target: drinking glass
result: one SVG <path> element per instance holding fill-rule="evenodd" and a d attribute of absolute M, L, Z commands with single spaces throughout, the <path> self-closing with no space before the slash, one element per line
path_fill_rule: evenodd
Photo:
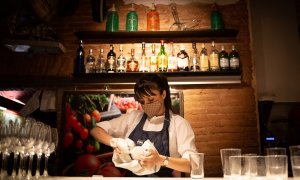
<path fill-rule="evenodd" d="M 43 149 L 42 148 L 45 143 L 45 139 L 47 134 L 47 125 L 43 124 L 40 130 L 39 131 L 37 140 L 35 141 L 34 148 L 34 152 L 36 153 L 37 157 L 37 165 L 36 167 L 35 178 L 39 178 L 40 176 L 40 163 L 41 157 L 43 153 Z"/>
<path fill-rule="evenodd" d="M 58 133 L 57 128 L 51 128 L 51 143 L 48 147 L 46 152 L 45 153 L 45 167 L 43 175 L 45 177 L 49 176 L 48 171 L 48 161 L 50 154 L 54 152 L 57 147 L 58 143 Z"/>
<path fill-rule="evenodd" d="M 229 157 L 232 156 L 240 156 L 241 154 L 241 149 L 235 148 L 230 148 L 228 149 L 220 149 L 221 158 L 223 174 L 223 177 L 227 179 L 230 179 L 231 175 L 229 161 Z"/>
<path fill-rule="evenodd" d="M 287 155 L 267 155 L 266 158 L 267 178 L 270 179 L 274 180 L 278 179 L 283 180 L 288 178 L 288 166 Z"/>
<path fill-rule="evenodd" d="M 189 156 L 190 162 L 190 166 L 191 170 L 190 172 L 191 178 L 196 179 L 200 179 L 204 178 L 204 167 L 203 169 L 204 161 L 204 153 L 191 153 Z"/>
<path fill-rule="evenodd" d="M 246 155 L 242 155 L 240 156 L 231 156 L 229 157 L 230 171 L 231 175 L 231 179 L 249 179 L 250 177 L 250 158 L 251 156 Z"/>
<path fill-rule="evenodd" d="M 266 156 L 251 156 L 250 158 L 249 156 L 250 162 L 250 177 L 253 179 L 265 179 L 267 178 L 266 169 Z"/>
<path fill-rule="evenodd" d="M 268 147 L 270 148 L 266 148 L 266 155 L 286 155 L 286 148 L 282 147 Z"/>
<path fill-rule="evenodd" d="M 294 179 L 295 178 L 300 179 L 300 145 L 296 145 L 298 146 L 291 146 L 289 147 L 290 153 L 290 158 L 292 169 Z"/>

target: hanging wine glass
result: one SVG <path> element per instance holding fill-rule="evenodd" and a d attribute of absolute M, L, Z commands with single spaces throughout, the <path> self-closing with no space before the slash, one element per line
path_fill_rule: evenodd
<path fill-rule="evenodd" d="M 37 163 L 38 163 L 37 165 L 36 172 L 35 176 L 38 177 L 39 177 L 41 171 L 40 166 L 40 161 L 42 154 L 46 152 L 51 142 L 51 127 L 48 125 L 44 125 L 44 136 L 45 134 L 44 140 L 40 149 L 37 153 L 38 160 Z"/>
<path fill-rule="evenodd" d="M 48 161 L 50 154 L 54 152 L 57 147 L 58 143 L 58 133 L 57 128 L 51 128 L 51 144 L 49 145 L 45 154 L 45 167 L 43 176 L 45 177 L 49 176 L 48 171 Z"/>

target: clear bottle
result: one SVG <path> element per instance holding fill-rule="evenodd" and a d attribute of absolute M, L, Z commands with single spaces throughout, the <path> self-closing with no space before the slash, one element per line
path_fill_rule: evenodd
<path fill-rule="evenodd" d="M 212 45 L 209 59 L 210 63 L 210 70 L 213 71 L 218 71 L 220 70 L 219 61 L 219 54 L 215 46 L 214 40 L 213 42 L 212 40 Z"/>
<path fill-rule="evenodd" d="M 116 72 L 116 53 L 114 52 L 114 48 L 112 44 L 110 46 L 110 50 L 107 55 L 107 60 L 106 65 L 107 73 L 112 73 Z"/>
<path fill-rule="evenodd" d="M 104 51 L 101 47 L 100 52 L 100 53 L 97 60 L 96 67 L 96 73 L 106 73 L 106 67 L 105 65 L 106 63 L 104 55 Z"/>
<path fill-rule="evenodd" d="M 207 50 L 205 47 L 205 45 L 203 42 L 201 47 L 202 47 L 200 54 L 200 71 L 209 71 L 210 68 L 209 63 L 208 55 Z"/>
<path fill-rule="evenodd" d="M 239 70 L 240 68 L 240 59 L 239 54 L 234 45 L 232 45 L 232 50 L 229 55 L 230 67 L 231 70 Z"/>
<path fill-rule="evenodd" d="M 88 56 L 86 57 L 85 70 L 86 73 L 95 73 L 95 57 L 93 55 L 93 50 L 91 49 L 90 48 Z"/>
<path fill-rule="evenodd" d="M 160 30 L 160 25 L 159 14 L 156 10 L 154 3 L 153 2 L 149 12 L 147 14 L 147 30 L 150 31 L 156 31 Z"/>
<path fill-rule="evenodd" d="M 151 48 L 150 63 L 150 72 L 157 72 L 157 57 L 155 53 L 155 44 L 152 44 Z"/>
<path fill-rule="evenodd" d="M 142 72 L 149 72 L 149 67 L 150 65 L 146 55 L 145 48 L 145 42 L 142 42 L 142 53 L 141 58 L 139 64 L 139 71 Z"/>
<path fill-rule="evenodd" d="M 177 61 L 177 57 L 175 55 L 174 50 L 175 52 L 174 48 L 174 44 L 172 41 L 170 44 L 170 53 L 168 57 L 168 72 L 176 72 L 177 70 L 177 63 L 178 65 Z"/>
<path fill-rule="evenodd" d="M 164 40 L 162 40 L 160 41 L 161 45 L 160 50 L 157 56 L 158 70 L 160 72 L 167 72 L 168 58 L 168 56 L 165 50 L 164 44 Z"/>
<path fill-rule="evenodd" d="M 120 54 L 119 57 L 118 57 L 116 62 L 117 66 L 116 68 L 117 72 L 121 73 L 126 72 L 126 59 L 123 54 L 123 46 L 122 44 L 120 45 L 119 54 Z"/>
<path fill-rule="evenodd" d="M 81 41 L 80 39 L 79 47 L 77 48 L 76 59 L 75 57 L 74 68 L 74 74 L 81 74 L 85 73 L 85 61 L 84 63 L 85 53 L 83 43 L 82 39 Z"/>
<path fill-rule="evenodd" d="M 134 4 L 132 4 L 132 6 L 127 14 L 126 19 L 126 29 L 127 33 L 129 31 L 138 31 L 138 16 L 134 8 Z"/>
<path fill-rule="evenodd" d="M 119 18 L 118 13 L 115 7 L 115 4 L 113 4 L 111 9 L 108 11 L 106 25 L 106 31 L 109 32 L 115 32 L 119 31 Z"/>
<path fill-rule="evenodd" d="M 127 63 L 127 67 L 126 71 L 129 72 L 138 72 L 139 70 L 139 64 L 135 57 L 135 51 L 132 47 L 131 52 L 131 56 L 128 62 Z"/>
<path fill-rule="evenodd" d="M 229 70 L 229 61 L 228 54 L 225 50 L 224 45 L 222 45 L 221 48 L 221 52 L 219 53 L 220 69 L 221 71 L 225 71 Z"/>
<path fill-rule="evenodd" d="M 177 59 L 178 65 L 177 64 L 178 70 L 179 71 L 189 71 L 189 56 L 185 50 L 183 44 L 181 44 L 180 47 L 180 51 L 177 55 Z"/>
<path fill-rule="evenodd" d="M 200 68 L 198 62 L 198 57 L 197 52 L 198 52 L 196 47 L 196 43 L 194 41 L 192 44 L 193 51 L 193 55 L 191 64 L 190 71 L 195 72 L 200 71 Z"/>

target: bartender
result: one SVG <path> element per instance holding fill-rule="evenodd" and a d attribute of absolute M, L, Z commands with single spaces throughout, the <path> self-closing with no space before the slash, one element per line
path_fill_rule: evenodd
<path fill-rule="evenodd" d="M 195 144 L 195 135 L 188 121 L 182 117 L 173 113 L 171 109 L 171 105 L 170 88 L 167 79 L 162 75 L 154 73 L 149 73 L 141 76 L 137 81 L 134 87 L 134 98 L 141 104 L 143 111 L 138 110 L 134 110 L 127 114 L 123 114 L 119 117 L 108 121 L 99 122 L 95 128 L 91 130 L 91 135 L 98 141 L 114 148 L 114 153 L 122 153 L 117 143 L 123 143 L 129 140 L 134 142 L 135 145 L 142 145 L 145 141 L 150 140 L 153 144 L 155 148 L 148 149 L 147 153 L 140 156 L 138 162 L 140 166 L 146 169 L 160 167 L 159 169 L 151 174 L 147 174 L 147 176 L 166 177 L 172 177 L 174 169 L 175 171 L 190 173 L 189 154 L 197 151 Z M 133 171 L 126 173 L 126 176 L 137 176 Z"/>

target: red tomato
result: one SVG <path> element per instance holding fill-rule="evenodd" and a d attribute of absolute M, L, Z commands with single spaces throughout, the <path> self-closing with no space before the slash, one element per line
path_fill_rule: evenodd
<path fill-rule="evenodd" d="M 74 115 L 67 115 L 67 122 L 66 123 L 72 128 L 74 128 L 75 123 L 78 122 L 77 117 Z"/>
<path fill-rule="evenodd" d="M 90 144 L 88 145 L 87 145 L 86 149 L 87 153 L 92 153 L 94 151 L 94 147 Z"/>
<path fill-rule="evenodd" d="M 73 127 L 75 132 L 77 133 L 81 133 L 80 132 L 82 129 L 83 128 L 80 122 L 78 120 L 74 125 Z"/>
<path fill-rule="evenodd" d="M 64 136 L 64 147 L 66 148 L 71 144 L 73 143 L 74 137 L 72 133 L 70 132 L 66 132 Z"/>
<path fill-rule="evenodd" d="M 77 176 L 90 176 L 94 175 L 97 171 L 101 164 L 99 160 L 96 156 L 89 154 L 85 154 L 77 158 L 75 162 L 73 167 L 74 173 Z"/>
<path fill-rule="evenodd" d="M 95 118 L 96 122 L 99 122 L 101 118 L 100 112 L 96 109 L 91 113 L 91 116 Z"/>
<path fill-rule="evenodd" d="M 89 134 L 89 130 L 87 128 L 83 128 L 82 130 L 81 128 L 80 135 L 81 139 L 83 140 L 87 139 L 87 138 Z"/>
<path fill-rule="evenodd" d="M 84 122 L 89 123 L 91 123 L 91 116 L 90 115 L 86 113 L 87 114 L 83 114 L 83 118 Z"/>
<path fill-rule="evenodd" d="M 81 149 L 83 147 L 83 143 L 82 140 L 78 139 L 76 142 L 76 147 L 77 149 Z"/>

